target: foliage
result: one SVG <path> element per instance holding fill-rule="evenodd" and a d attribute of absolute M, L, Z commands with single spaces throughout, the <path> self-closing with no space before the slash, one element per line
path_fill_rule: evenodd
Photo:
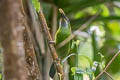
<path fill-rule="evenodd" d="M 40 8 L 40 2 L 37 0 L 32 0 L 32 4 L 33 4 L 36 11 L 39 12 Z"/>
<path fill-rule="evenodd" d="M 120 25 L 119 21 L 120 17 L 120 13 L 119 15 L 120 10 L 119 7 L 114 3 L 119 3 L 118 0 L 103 0 L 99 1 L 95 0 L 91 1 L 92 0 L 63 0 L 65 1 L 60 0 L 56 0 L 50 1 L 48 0 L 47 3 L 43 2 L 42 4 L 44 13 L 50 28 L 52 28 L 51 20 L 54 15 L 53 16 L 50 14 L 53 14 L 52 6 L 50 6 L 51 3 L 56 5 L 58 8 L 61 7 L 63 9 L 70 20 L 71 22 L 72 32 L 74 32 L 76 30 L 83 24 L 87 21 L 98 12 L 101 10 L 98 17 L 90 24 L 89 24 L 87 28 L 80 33 L 82 35 L 78 35 L 73 39 L 72 44 L 71 52 L 76 54 L 74 55 L 76 56 L 71 56 L 68 61 L 69 61 L 70 71 L 70 73 L 69 78 L 72 73 L 72 78 L 74 74 L 74 80 L 82 80 L 86 79 L 83 77 L 86 76 L 92 80 L 104 69 L 106 63 L 111 59 L 111 54 L 113 57 L 113 53 L 115 53 L 119 50 L 120 46 L 119 48 L 120 36 L 119 38 L 120 32 Z M 115 68 L 111 66 L 108 72 L 110 71 L 111 74 L 113 74 L 113 78 L 118 72 L 119 74 L 119 68 Z M 119 61 L 119 55 L 114 62 L 113 64 L 117 64 Z M 95 61 L 98 65 L 96 66 L 94 65 Z M 59 12 L 58 14 L 58 20 L 60 17 Z M 93 71 L 93 67 L 95 68 Z M 118 66 L 120 66 L 119 63 Z M 75 61 L 76 63 L 73 62 Z M 112 73 L 114 72 L 115 74 Z M 78 43 L 79 41 L 79 45 Z"/>
<path fill-rule="evenodd" d="M 120 48 L 120 5 L 120 0 L 39 0 L 41 1 L 41 5 L 40 6 L 40 2 L 37 0 L 31 0 L 32 3 L 37 13 L 38 12 L 39 12 L 41 6 L 47 22 L 51 32 L 51 34 L 53 30 L 54 20 L 53 22 L 54 17 L 57 17 L 56 21 L 56 27 L 58 30 L 60 15 L 58 11 L 56 11 L 57 15 L 54 14 L 54 5 L 58 10 L 58 8 L 62 8 L 66 14 L 66 16 L 70 19 L 70 23 L 73 35 L 76 30 L 77 30 L 85 23 L 90 19 L 97 14 L 99 14 L 96 19 L 91 22 L 93 23 L 88 24 L 86 28 L 78 32 L 78 34 L 72 39 L 71 44 L 71 50 L 70 52 L 67 59 L 69 67 L 68 76 L 69 76 L 69 80 L 94 80 L 97 75 L 101 72 L 102 72 L 106 65 Z M 107 71 L 109 73 L 112 75 L 113 79 L 118 80 L 119 80 L 120 68 L 119 70 L 120 64 L 120 54 L 109 67 Z M 47 68 L 49 67 L 45 66 L 44 65 L 47 58 L 47 57 L 43 55 L 41 55 L 42 57 L 42 61 L 41 59 L 43 70 L 43 75 L 46 67 Z M 102 74 L 104 75 L 99 78 L 102 80 L 110 80 L 109 76 L 105 79 L 106 74 Z M 43 40 L 47 39 L 45 35 Z M 48 48 L 45 50 L 47 54 L 47 52 Z M 75 54 L 71 56 L 70 55 L 69 57 L 70 54 Z M 45 45 L 46 47 L 47 46 L 46 42 Z M 63 49 L 62 48 L 63 51 L 67 48 Z M 61 38 L 57 39 L 60 40 Z M 62 53 L 61 56 L 63 56 Z M 68 65 L 63 65 L 66 66 Z"/>

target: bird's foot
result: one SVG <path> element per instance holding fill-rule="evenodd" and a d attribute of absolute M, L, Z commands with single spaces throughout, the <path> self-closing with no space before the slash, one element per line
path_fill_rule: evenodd
<path fill-rule="evenodd" d="M 60 61 L 62 60 L 60 58 L 56 58 L 56 60 L 54 62 L 55 64 Z"/>
<path fill-rule="evenodd" d="M 61 59 L 59 58 L 57 58 L 56 61 L 61 61 Z"/>

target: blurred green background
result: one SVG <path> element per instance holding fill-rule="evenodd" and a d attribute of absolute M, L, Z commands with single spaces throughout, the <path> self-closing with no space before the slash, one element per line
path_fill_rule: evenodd
<path fill-rule="evenodd" d="M 66 15 L 70 20 L 71 25 L 73 34 L 77 29 L 78 29 L 85 23 L 90 19 L 97 14 L 100 14 L 88 25 L 87 26 L 84 30 L 80 31 L 76 38 L 76 39 L 80 41 L 79 43 L 78 50 L 77 54 L 81 54 L 89 58 L 91 62 L 92 66 L 94 61 L 100 62 L 100 71 L 98 69 L 98 72 L 95 72 L 95 77 L 101 71 L 102 71 L 105 66 L 117 52 L 120 48 L 120 0 L 38 0 L 41 2 L 41 6 L 46 19 L 52 35 L 52 30 L 54 22 L 53 21 L 54 16 L 58 17 L 57 18 L 57 20 L 55 24 L 57 24 L 56 28 L 58 28 L 60 16 L 58 9 L 61 8 L 63 9 Z M 107 71 L 112 76 L 114 80 L 120 80 L 120 54 L 113 62 L 110 66 Z M 89 64 L 89 60 L 83 57 L 83 56 L 78 56 L 78 61 L 78 65 L 81 65 L 81 62 L 79 63 L 82 59 L 83 58 L 83 62 L 85 61 L 85 65 L 89 66 L 87 64 L 87 60 Z M 100 77 L 100 80 L 110 80 L 110 78 L 106 75 L 104 75 Z M 70 63 L 69 63 L 74 73 L 74 67 L 77 67 L 71 62 L 73 61 L 69 60 Z M 1 52 L 0 54 L 0 70 L 1 68 Z M 73 80 L 72 78 L 69 80 Z M 77 79 L 75 80 L 79 80 L 81 79 Z M 53 13 L 56 12 L 56 14 Z M 73 56 L 72 59 L 74 58 Z M 74 64 L 74 61 L 73 62 Z"/>
<path fill-rule="evenodd" d="M 70 20 L 72 29 L 73 32 L 79 28 L 85 23 L 93 16 L 100 11 L 99 16 L 97 16 L 97 18 L 83 30 L 81 32 L 78 36 L 82 37 L 80 39 L 79 53 L 84 54 L 89 57 L 92 61 L 96 60 L 96 59 L 101 56 L 96 55 L 97 53 L 101 53 L 104 57 L 101 62 L 107 64 L 108 62 L 113 56 L 120 48 L 120 4 L 119 0 L 42 0 L 42 2 L 41 4 L 43 8 L 43 11 L 45 15 L 47 22 L 50 28 L 52 28 L 52 19 L 54 15 L 53 14 L 53 6 L 54 4 L 57 8 L 62 8 Z M 114 79 L 115 80 L 120 80 L 120 54 L 111 65 L 107 71 L 111 74 Z M 57 9 L 57 24 L 58 26 L 60 16 Z M 104 78 L 100 80 L 106 80 Z"/>

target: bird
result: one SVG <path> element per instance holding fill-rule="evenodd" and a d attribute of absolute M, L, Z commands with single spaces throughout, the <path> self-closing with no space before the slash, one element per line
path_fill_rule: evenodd
<path fill-rule="evenodd" d="M 60 22 L 59 23 L 59 27 L 56 33 L 55 37 L 56 49 L 58 56 L 61 60 L 65 58 L 69 53 L 70 49 L 70 41 L 67 42 L 69 43 L 64 44 L 62 47 L 58 48 L 57 47 L 60 43 L 67 39 L 71 34 L 71 28 L 69 19 L 67 18 L 63 10 L 60 8 L 59 11 L 61 15 Z"/>
<path fill-rule="evenodd" d="M 55 35 L 55 45 L 57 54 L 60 60 L 62 66 L 63 66 L 62 61 L 62 60 L 68 56 L 70 51 L 71 41 L 69 41 L 65 44 L 59 48 L 56 47 L 60 45 L 59 44 L 65 40 L 69 37 L 70 37 L 71 33 L 72 33 L 71 30 L 70 20 L 69 20 L 62 9 L 60 7 L 59 11 L 61 15 L 61 17 L 59 23 L 59 27 Z M 51 78 L 54 78 L 54 76 L 56 72 L 55 66 L 54 65 L 54 61 L 51 66 L 49 74 Z"/>

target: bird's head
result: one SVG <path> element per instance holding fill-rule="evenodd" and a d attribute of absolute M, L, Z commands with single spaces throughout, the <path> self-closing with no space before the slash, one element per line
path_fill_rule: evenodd
<path fill-rule="evenodd" d="M 68 26 L 70 22 L 68 18 L 66 16 L 63 10 L 60 8 L 59 11 L 61 15 L 60 22 L 60 26 L 63 27 L 68 27 Z"/>

